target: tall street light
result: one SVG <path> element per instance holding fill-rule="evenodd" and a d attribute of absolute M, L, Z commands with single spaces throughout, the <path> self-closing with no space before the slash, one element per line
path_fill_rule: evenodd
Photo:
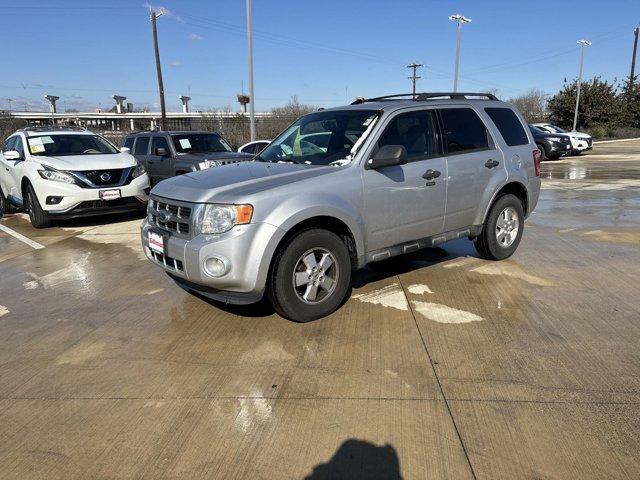
<path fill-rule="evenodd" d="M 253 53 L 252 30 L 252 0 L 246 0 L 247 31 L 248 57 L 249 92 L 250 133 L 250 140 L 254 141 L 256 138 L 255 113 L 254 108 L 255 104 L 253 70 Z"/>
<path fill-rule="evenodd" d="M 473 20 L 467 18 L 460 14 L 455 14 L 448 17 L 451 20 L 457 22 L 456 54 L 455 65 L 454 80 L 453 91 L 457 92 L 460 55 L 461 33 L 462 24 L 469 23 Z"/>
<path fill-rule="evenodd" d="M 585 47 L 592 44 L 589 40 L 582 39 L 576 42 L 580 47 L 580 60 L 579 73 L 577 87 L 577 91 L 575 111 L 572 131 L 576 131 L 577 126 L 578 112 L 579 104 L 581 89 L 581 84 L 583 69 L 584 55 L 584 51 Z"/>

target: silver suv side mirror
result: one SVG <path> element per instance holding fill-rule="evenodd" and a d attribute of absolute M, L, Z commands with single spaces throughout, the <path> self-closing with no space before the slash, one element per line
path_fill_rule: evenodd
<path fill-rule="evenodd" d="M 18 160 L 23 160 L 23 157 L 18 151 L 14 150 L 10 150 L 3 153 L 5 159 L 8 160 L 15 160 L 20 161 Z"/>
<path fill-rule="evenodd" d="M 377 169 L 389 166 L 399 165 L 403 165 L 407 163 L 407 152 L 405 147 L 401 145 L 385 145 L 380 148 L 372 158 L 368 162 L 369 169 Z"/>

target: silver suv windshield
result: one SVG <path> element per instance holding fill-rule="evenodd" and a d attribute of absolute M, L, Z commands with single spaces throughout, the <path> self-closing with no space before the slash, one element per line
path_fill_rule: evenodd
<path fill-rule="evenodd" d="M 379 115 L 379 111 L 355 109 L 357 110 L 336 110 L 316 112 L 300 118 L 265 148 L 259 155 L 259 159 L 269 162 L 276 163 L 280 162 L 313 165 L 341 165 L 349 162 L 354 154 L 352 150 L 367 130 L 372 127 Z"/>
<path fill-rule="evenodd" d="M 118 153 L 118 149 L 105 139 L 97 135 L 89 134 L 52 134 L 50 135 L 45 135 L 29 137 L 27 139 L 30 154 L 37 156 L 63 156 L 80 155 L 103 154 L 114 154 Z"/>

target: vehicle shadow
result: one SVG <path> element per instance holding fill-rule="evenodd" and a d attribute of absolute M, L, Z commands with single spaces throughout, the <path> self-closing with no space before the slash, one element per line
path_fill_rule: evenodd
<path fill-rule="evenodd" d="M 395 480 L 401 480 L 400 465 L 399 459 L 395 448 L 388 444 L 377 446 L 364 440 L 354 439 L 345 440 L 329 461 L 315 466 L 310 474 L 306 476 L 304 480 L 316 480 L 365 479 L 372 480 L 376 479 Z"/>
<path fill-rule="evenodd" d="M 362 288 L 368 284 L 438 264 L 445 260 L 449 260 L 465 256 L 478 256 L 473 246 L 473 242 L 466 239 L 461 239 L 446 243 L 446 249 L 442 247 L 427 248 L 414 252 L 370 264 L 364 268 L 353 272 L 350 286 L 338 310 L 350 299 L 354 288 Z M 270 316 L 275 313 L 265 296 L 260 302 L 248 305 L 232 305 L 216 301 L 195 292 L 189 292 L 214 307 L 234 315 L 257 318 Z"/>

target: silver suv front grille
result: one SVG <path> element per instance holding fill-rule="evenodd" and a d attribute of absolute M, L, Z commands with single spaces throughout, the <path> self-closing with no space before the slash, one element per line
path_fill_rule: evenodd
<path fill-rule="evenodd" d="M 182 236 L 190 236 L 191 230 L 191 220 L 193 209 L 192 205 L 176 201 L 160 199 L 152 197 L 149 201 L 148 218 L 150 224 L 158 227 L 178 234 Z"/>

